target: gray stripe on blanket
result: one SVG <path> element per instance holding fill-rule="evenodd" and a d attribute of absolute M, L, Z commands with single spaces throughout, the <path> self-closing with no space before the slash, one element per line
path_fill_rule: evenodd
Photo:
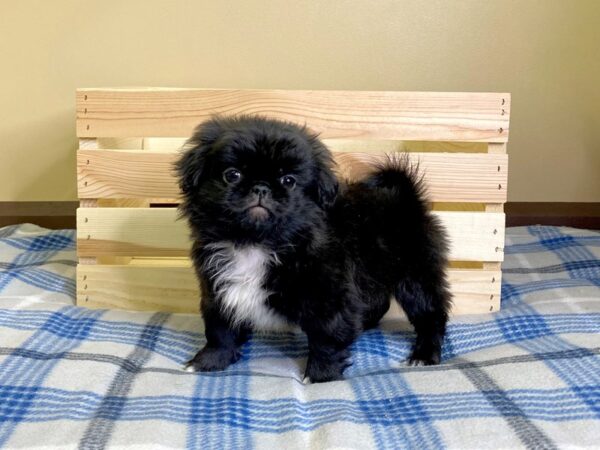
<path fill-rule="evenodd" d="M 545 434 L 533 423 L 527 418 L 519 406 L 511 400 L 507 394 L 485 371 L 478 367 L 471 366 L 468 370 L 463 370 L 464 375 L 470 380 L 477 389 L 481 391 L 488 401 L 497 409 L 525 446 L 530 449 L 556 449 L 556 446 L 549 437 Z"/>
<path fill-rule="evenodd" d="M 567 273 L 569 270 L 578 269 L 595 268 L 600 266 L 600 261 L 577 261 L 579 262 L 568 264 L 570 263 L 564 263 L 540 267 L 526 268 L 521 267 L 515 268 L 503 268 L 502 273 L 521 274 L 551 273 Z"/>
<path fill-rule="evenodd" d="M 118 417 L 125 403 L 125 398 L 130 391 L 135 377 L 139 371 L 131 371 L 122 366 L 118 370 L 94 417 L 90 422 L 82 439 L 79 444 L 79 449 L 104 449 L 110 440 L 115 423 L 113 417 Z M 135 367 L 139 368 L 151 358 L 153 345 L 148 348 L 142 345 L 148 342 L 155 344 L 157 337 L 157 330 L 168 320 L 169 314 L 163 313 L 156 313 L 149 320 L 142 332 L 134 350 L 125 359 Z M 114 399 L 121 399 L 120 403 L 116 403 Z"/>
<path fill-rule="evenodd" d="M 594 348 L 581 348 L 533 354 L 518 355 L 474 362 L 464 361 L 455 362 L 434 366 L 408 366 L 368 372 L 368 373 L 356 377 L 370 376 L 391 373 L 397 373 L 427 371 L 426 372 L 459 370 L 463 371 L 507 364 L 516 364 L 536 361 L 576 359 L 600 354 L 600 347 Z M 13 347 L 0 347 L 0 355 L 9 355 L 38 360 L 44 360 L 61 359 L 79 361 L 89 361 L 112 364 L 118 366 L 122 369 L 136 374 L 141 373 L 164 373 L 183 376 L 198 376 L 193 372 L 189 372 L 179 369 L 174 369 L 154 367 L 141 367 L 137 364 L 127 359 L 112 355 L 96 353 L 63 352 L 55 353 L 45 353 L 33 350 Z M 265 374 L 254 371 L 236 371 L 234 365 L 226 372 L 207 372 L 202 375 L 207 377 L 214 376 L 218 377 L 248 375 L 262 377 L 289 378 L 288 376 Z"/>

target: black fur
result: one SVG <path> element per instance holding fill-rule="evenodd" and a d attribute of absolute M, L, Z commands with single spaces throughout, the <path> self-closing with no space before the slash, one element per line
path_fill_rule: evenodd
<path fill-rule="evenodd" d="M 315 135 L 296 125 L 257 117 L 244 116 L 235 118 L 215 118 L 200 125 L 176 167 L 184 200 L 180 209 L 190 223 L 194 242 L 192 257 L 202 288 L 201 308 L 206 328 L 207 344 L 188 364 L 196 371 L 222 370 L 239 358 L 239 350 L 252 328 L 252 323 L 233 324 L 224 310 L 210 274 L 214 242 L 229 242 L 238 247 L 257 245 L 275 254 L 279 264 L 269 265 L 263 285 L 270 294 L 266 302 L 271 311 L 300 326 L 308 337 L 309 351 L 306 375 L 313 383 L 340 379 L 348 361 L 348 348 L 362 331 L 376 325 L 389 307 L 391 296 L 397 299 L 415 328 L 417 337 L 409 362 L 415 364 L 438 364 L 451 300 L 446 279 L 447 254 L 446 233 L 438 221 L 429 213 L 417 171 L 405 157 L 391 158 L 362 181 L 339 184 L 334 174 L 332 155 Z M 232 185 L 223 179 L 228 168 L 238 169 L 242 177 Z M 289 190 L 280 184 L 282 175 L 294 176 L 297 184 Z M 263 202 L 269 214 L 259 208 L 251 215 L 249 206 Z"/>

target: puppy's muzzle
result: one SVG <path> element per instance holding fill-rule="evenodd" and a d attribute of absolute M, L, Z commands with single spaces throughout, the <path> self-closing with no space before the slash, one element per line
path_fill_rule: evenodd
<path fill-rule="evenodd" d="M 268 206 L 271 195 L 271 191 L 268 185 L 264 183 L 258 183 L 252 187 L 251 191 L 254 198 L 248 212 L 251 218 L 255 220 L 260 221 L 266 220 L 269 216 L 270 210 Z"/>

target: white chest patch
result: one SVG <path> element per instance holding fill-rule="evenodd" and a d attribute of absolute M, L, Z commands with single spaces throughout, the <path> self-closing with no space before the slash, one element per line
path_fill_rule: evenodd
<path fill-rule="evenodd" d="M 263 288 L 269 265 L 279 264 L 276 254 L 268 252 L 260 246 L 236 246 L 227 242 L 211 244 L 208 248 L 215 251 L 205 262 L 206 271 L 213 281 L 216 296 L 220 299 L 223 311 L 230 319 L 233 325 L 239 325 L 244 322 L 250 323 L 255 330 L 286 330 L 291 327 L 286 320 L 266 305 L 266 301 L 270 293 Z"/>

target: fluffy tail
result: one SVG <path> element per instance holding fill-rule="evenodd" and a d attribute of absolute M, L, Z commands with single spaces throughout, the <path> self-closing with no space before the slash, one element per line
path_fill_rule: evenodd
<path fill-rule="evenodd" d="M 375 166 L 373 170 L 362 182 L 366 187 L 383 191 L 386 191 L 394 197 L 405 202 L 421 205 L 425 207 L 427 201 L 427 197 L 422 175 L 419 170 L 419 164 L 411 162 L 407 153 L 388 154 L 385 159 Z"/>

